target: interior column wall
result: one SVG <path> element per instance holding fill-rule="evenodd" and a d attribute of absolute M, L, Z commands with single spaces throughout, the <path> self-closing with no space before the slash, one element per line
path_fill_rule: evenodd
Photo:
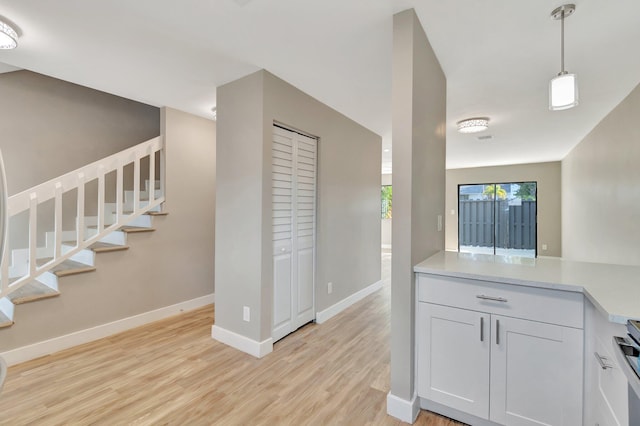
<path fill-rule="evenodd" d="M 273 264 L 271 201 L 271 145 L 274 122 L 318 137 L 316 278 L 315 302 L 317 311 L 322 311 L 380 280 L 380 195 L 381 137 L 368 130 L 270 73 L 263 70 L 220 87 L 217 92 L 218 130 L 218 195 L 216 225 L 216 303 L 216 325 L 244 338 L 263 344 L 271 339 L 273 298 Z M 250 308 L 251 319 L 248 323 L 242 319 L 244 305 Z M 327 282 L 333 282 L 333 294 L 327 292 Z"/>
<path fill-rule="evenodd" d="M 393 26 L 393 113 L 392 121 L 393 139 L 393 243 L 391 315 L 391 396 L 404 401 L 413 401 L 415 406 L 414 366 L 415 292 L 413 266 L 433 254 L 444 249 L 444 229 L 438 230 L 438 216 L 444 215 L 445 197 L 445 153 L 446 81 L 444 74 L 414 11 L 408 10 L 394 15 Z"/>

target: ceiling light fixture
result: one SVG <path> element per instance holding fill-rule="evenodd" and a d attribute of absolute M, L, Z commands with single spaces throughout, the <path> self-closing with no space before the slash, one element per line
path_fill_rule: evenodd
<path fill-rule="evenodd" d="M 480 117 L 478 118 L 473 118 L 462 120 L 457 123 L 458 131 L 461 133 L 475 133 L 487 130 L 489 126 L 488 127 L 489 118 Z"/>
<path fill-rule="evenodd" d="M 8 24 L 0 20 L 0 49 L 13 49 L 17 47 L 17 42 L 18 36 L 15 30 Z"/>
<path fill-rule="evenodd" d="M 564 19 L 575 12 L 575 4 L 565 4 L 553 10 L 551 14 L 552 19 L 561 21 L 561 70 L 556 77 L 551 80 L 549 86 L 549 109 L 553 111 L 569 109 L 578 105 L 578 86 L 576 74 L 570 74 L 565 70 L 564 57 Z"/>

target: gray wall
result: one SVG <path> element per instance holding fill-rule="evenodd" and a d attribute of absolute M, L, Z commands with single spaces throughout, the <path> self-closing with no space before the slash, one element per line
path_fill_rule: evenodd
<path fill-rule="evenodd" d="M 457 251 L 458 247 L 458 202 L 457 197 L 458 185 L 463 184 L 537 181 L 537 247 L 539 256 L 561 256 L 562 251 L 561 228 L 561 162 L 548 162 L 503 166 L 455 169 L 446 170 L 446 249 Z M 547 244 L 547 250 L 542 249 L 543 244 Z"/>
<path fill-rule="evenodd" d="M 215 160 L 215 122 L 178 111 L 167 109 L 163 114 L 162 132 L 165 136 L 167 155 L 166 160 L 167 216 L 154 218 L 155 232 L 129 236 L 129 251 L 101 254 L 97 256 L 97 272 L 65 277 L 60 280 L 61 297 L 16 306 L 15 326 L 0 330 L 0 352 L 96 326 L 210 294 L 214 292 L 214 268 Z"/>
<path fill-rule="evenodd" d="M 95 161 L 160 135 L 160 112 L 158 108 L 25 70 L 0 74 L 0 135 L 0 146 L 5 160 L 9 194 L 12 195 Z"/>
<path fill-rule="evenodd" d="M 12 195 L 152 138 L 160 135 L 160 109 L 151 106 L 25 70 L 0 74 L 0 129 L 0 146 L 6 166 L 8 193 Z M 28 215 L 22 214 L 11 219 L 9 248 L 27 248 Z M 38 235 L 39 245 L 44 245 L 44 231 L 53 231 L 53 203 L 40 205 L 39 212 Z M 70 230 L 75 226 L 75 195 L 64 198 L 63 229 Z M 87 215 L 96 215 L 97 185 L 88 184 L 86 196 Z M 127 169 L 125 175 L 132 175 L 132 170 Z"/>
<path fill-rule="evenodd" d="M 271 337 L 272 287 L 271 145 L 274 121 L 319 137 L 318 154 L 316 282 L 316 311 L 321 311 L 366 287 L 380 280 L 380 200 L 381 138 L 375 134 L 266 71 L 261 71 L 220 87 L 217 92 L 218 130 L 218 190 L 216 233 L 216 325 L 257 341 L 263 341 Z M 251 322 L 242 321 L 242 306 L 251 307 Z M 327 282 L 333 282 L 333 294 L 327 294 Z"/>
<path fill-rule="evenodd" d="M 444 249 L 444 230 L 437 230 L 437 216 L 444 215 L 445 201 L 445 157 L 446 79 L 414 10 L 408 10 L 393 16 L 393 112 L 392 124 L 393 138 L 393 236 L 391 319 L 391 394 L 405 400 L 411 400 L 414 394 L 414 363 L 415 293 L 413 266 L 433 254 Z"/>
<path fill-rule="evenodd" d="M 562 161 L 562 217 L 563 257 L 585 261 L 635 265 L 640 264 L 640 129 L 637 124 L 640 113 L 640 86 L 638 86 L 585 137 Z"/>

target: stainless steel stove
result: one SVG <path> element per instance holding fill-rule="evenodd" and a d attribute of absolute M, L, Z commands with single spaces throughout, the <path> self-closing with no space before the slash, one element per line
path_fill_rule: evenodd
<path fill-rule="evenodd" d="M 613 339 L 615 352 L 622 370 L 627 377 L 629 386 L 628 392 L 629 394 L 629 425 L 640 425 L 640 321 L 629 320 L 627 324 L 628 335 L 624 337 L 615 336 Z"/>

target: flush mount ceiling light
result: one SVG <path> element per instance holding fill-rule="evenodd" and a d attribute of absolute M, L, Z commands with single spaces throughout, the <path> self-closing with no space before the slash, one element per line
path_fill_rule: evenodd
<path fill-rule="evenodd" d="M 568 109 L 578 105 L 578 87 L 576 74 L 570 74 L 565 70 L 564 57 L 564 19 L 575 12 L 575 4 L 565 4 L 553 10 L 551 14 L 552 19 L 561 21 L 561 71 L 557 76 L 550 81 L 549 88 L 549 109 L 554 111 Z"/>
<path fill-rule="evenodd" d="M 480 117 L 478 118 L 473 118 L 462 120 L 457 123 L 458 131 L 461 133 L 475 133 L 487 130 L 488 126 L 489 118 Z"/>
<path fill-rule="evenodd" d="M 0 49 L 13 49 L 17 47 L 17 42 L 18 36 L 15 30 L 11 26 L 4 22 L 0 20 Z"/>

